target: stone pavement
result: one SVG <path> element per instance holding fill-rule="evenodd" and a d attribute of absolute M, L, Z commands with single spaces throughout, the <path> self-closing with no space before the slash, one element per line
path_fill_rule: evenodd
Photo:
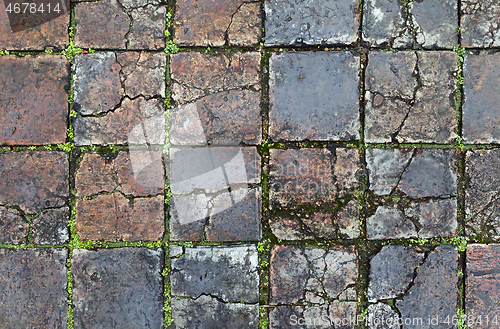
<path fill-rule="evenodd" d="M 500 147 L 500 0 L 280 0 L 100 0 L 46 1 L 34 7 L 15 0 L 0 2 L 0 316 L 0 328 L 262 328 L 497 328 L 500 324 Z"/>

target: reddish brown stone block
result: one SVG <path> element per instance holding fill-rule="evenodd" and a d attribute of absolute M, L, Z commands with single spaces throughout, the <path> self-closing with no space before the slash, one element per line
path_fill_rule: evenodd
<path fill-rule="evenodd" d="M 56 144 L 65 142 L 66 138 L 68 107 L 69 72 L 67 59 L 61 55 L 43 55 L 19 57 L 12 55 L 7 56 L 0 56 L 0 97 L 0 120 L 2 124 L 0 130 L 0 144 L 13 145 L 29 145 Z"/>
<path fill-rule="evenodd" d="M 0 244 L 22 244 L 28 242 L 29 224 L 27 220 L 21 215 L 19 211 L 3 207 L 0 207 Z"/>
<path fill-rule="evenodd" d="M 131 241 L 150 241 L 162 239 L 164 230 L 164 200 L 163 196 L 159 196 L 150 198 L 142 198 L 128 199 L 119 193 L 115 193 L 110 195 L 100 195 L 93 199 L 87 200 L 77 200 L 76 205 L 76 231 L 81 240 Z"/>

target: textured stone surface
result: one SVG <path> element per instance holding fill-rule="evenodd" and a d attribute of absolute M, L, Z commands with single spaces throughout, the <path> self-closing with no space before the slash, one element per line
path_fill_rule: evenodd
<path fill-rule="evenodd" d="M 453 52 L 416 52 L 403 51 L 399 52 L 370 52 L 366 76 L 366 119 L 365 138 L 367 142 L 378 143 L 396 142 L 405 143 L 451 143 L 456 137 L 457 122 L 454 100 L 456 84 L 456 80 L 453 75 L 457 66 L 457 54 Z"/>
<path fill-rule="evenodd" d="M 433 49 L 451 49 L 458 43 L 458 17 L 457 2 L 452 0 L 428 0 L 408 2 L 406 9 L 401 1 L 381 0 L 370 0 L 364 4 L 363 15 L 363 39 L 373 46 L 380 46 L 389 45 L 394 48 Z"/>
<path fill-rule="evenodd" d="M 114 193 L 110 195 L 100 195 L 92 199 L 76 201 L 76 216 L 75 221 L 76 227 L 76 231 L 80 239 L 85 240 L 128 241 L 145 241 L 162 240 L 164 229 L 164 199 L 163 195 L 149 198 L 134 198 L 128 199 L 120 193 Z"/>
<path fill-rule="evenodd" d="M 462 47 L 500 47 L 500 27 L 498 24 L 498 20 L 500 17 L 500 2 L 497 0 L 466 0 L 461 2 L 461 25 Z"/>
<path fill-rule="evenodd" d="M 75 40 L 75 46 L 78 47 L 98 49 L 128 49 L 132 50 L 141 49 L 146 49 L 157 50 L 165 47 L 165 36 L 164 36 L 166 17 L 166 12 L 165 7 L 156 7 L 160 1 L 123 1 L 110 0 L 108 1 L 82 2 L 75 4 L 75 23 L 76 27 Z"/>
<path fill-rule="evenodd" d="M 306 329 L 325 328 L 354 328 L 356 323 L 356 302 L 343 302 L 333 301 L 331 305 L 313 306 L 278 306 L 272 309 L 269 315 L 270 329 L 287 329 L 302 328 Z"/>
<path fill-rule="evenodd" d="M 478 53 L 466 52 L 464 63 L 464 94 L 463 117 L 463 138 L 466 143 L 500 143 L 500 116 L 498 113 L 498 105 L 500 101 L 500 91 L 499 87 L 500 79 L 500 54 L 482 52 Z"/>
<path fill-rule="evenodd" d="M 499 207 L 500 203 L 499 197 L 500 185 L 500 169 L 498 165 L 500 158 L 500 152 L 497 148 L 492 150 L 484 150 L 468 151 L 466 158 L 466 175 L 467 179 L 466 194 L 466 232 L 468 236 L 475 238 L 481 237 L 496 240 L 500 239 L 500 211 Z"/>
<path fill-rule="evenodd" d="M 126 328 L 135 327 L 160 329 L 163 323 L 163 278 L 161 274 L 164 258 L 162 249 L 132 248 L 119 248 L 115 249 L 103 249 L 95 251 L 79 249 L 74 249 L 71 267 L 74 280 L 73 293 L 74 313 L 74 322 L 75 328 Z"/>
<path fill-rule="evenodd" d="M 2 124 L 0 130 L 0 145 L 29 145 L 56 144 L 65 142 L 66 138 L 68 107 L 67 103 L 68 99 L 69 77 L 68 62 L 63 55 L 43 55 L 19 57 L 12 55 L 0 56 L 0 98 L 0 120 Z"/>
<path fill-rule="evenodd" d="M 259 308 L 257 304 L 224 303 L 215 298 L 205 295 L 203 295 L 196 299 L 179 299 L 173 298 L 171 303 L 173 323 L 173 328 L 211 328 L 230 329 L 234 328 L 249 329 L 257 328 L 259 321 Z"/>
<path fill-rule="evenodd" d="M 20 212 L 14 209 L 4 208 L 6 207 L 0 207 L 0 244 L 26 244 L 28 241 L 29 228 L 29 224 L 27 220 L 22 216 Z"/>
<path fill-rule="evenodd" d="M 260 41 L 262 33 L 261 26 L 261 15 L 260 2 L 256 1 L 232 0 L 224 0 L 216 2 L 208 0 L 184 0 L 176 2 L 176 7 L 174 25 L 175 32 L 174 37 L 174 43 L 185 46 L 249 46 L 257 44 Z"/>
<path fill-rule="evenodd" d="M 279 216 L 274 216 L 270 218 L 270 226 L 274 235 L 280 239 L 289 240 L 300 240 L 318 238 L 329 239 L 353 239 L 359 237 L 359 201 L 352 200 L 334 211 L 328 210 L 316 210 L 309 213 L 302 214 L 302 213 L 287 214 Z"/>
<path fill-rule="evenodd" d="M 42 328 L 59 329 L 66 328 L 68 311 L 68 295 L 66 289 L 67 282 L 66 263 L 67 253 L 66 249 L 20 249 L 16 250 L 0 249 L 0 298 L 0 320 L 4 328 Z"/>
<path fill-rule="evenodd" d="M 381 303 L 377 303 L 369 305 L 367 310 L 368 316 L 367 321 L 369 325 L 369 328 L 378 329 L 398 329 L 402 327 L 399 325 L 400 321 L 404 323 L 396 312 L 389 305 Z"/>
<path fill-rule="evenodd" d="M 64 207 L 59 209 L 47 209 L 41 212 L 40 215 L 32 220 L 32 229 L 33 241 L 35 244 L 46 245 L 61 245 L 67 243 L 69 240 L 68 223 L 70 212 L 69 207 Z"/>
<path fill-rule="evenodd" d="M 9 187 L 0 189 L 0 204 L 5 206 L 18 207 L 25 213 L 33 214 L 47 208 L 61 207 L 66 203 L 69 193 L 68 179 L 69 177 L 69 167 L 68 154 L 62 152 L 48 151 L 23 151 L 21 152 L 6 152 L 0 153 L 0 186 Z"/>
<path fill-rule="evenodd" d="M 289 0 L 282 1 L 274 0 L 267 0 L 265 3 L 266 23 L 265 24 L 266 32 L 265 45 L 287 45 L 304 43 L 309 45 L 314 44 L 352 44 L 356 42 L 358 34 L 359 21 L 358 2 L 353 0 L 345 1 L 336 0 L 332 1 L 317 1 L 307 0 L 298 2 Z"/>
<path fill-rule="evenodd" d="M 171 291 L 173 296 L 197 298 L 202 295 L 208 295 L 225 302 L 257 303 L 259 299 L 259 281 L 257 248 L 253 245 L 239 245 L 235 246 L 217 246 L 211 247 L 207 246 L 190 248 L 185 248 L 184 253 L 176 258 L 171 259 Z"/>
<path fill-rule="evenodd" d="M 500 308 L 498 303 L 500 287 L 500 271 L 498 270 L 500 266 L 500 245 L 496 244 L 486 245 L 473 244 L 468 246 L 466 258 L 467 260 L 466 268 L 467 272 L 466 279 L 466 297 L 465 304 L 467 316 L 467 320 L 474 321 L 478 328 L 495 328 L 498 324 L 498 316 Z"/>
<path fill-rule="evenodd" d="M 290 53 L 272 54 L 270 61 L 270 111 L 269 115 L 270 123 L 269 132 L 272 139 L 276 141 L 319 140 L 354 140 L 359 139 L 359 92 L 358 88 L 359 78 L 359 58 L 348 52 L 288 52 Z"/>
<path fill-rule="evenodd" d="M 282 150 L 270 149 L 270 208 L 279 207 L 300 206 L 310 204 L 334 203 L 339 198 L 345 196 L 358 185 L 357 173 L 359 158 L 358 149 L 304 149 L 296 150 L 292 149 Z"/>
<path fill-rule="evenodd" d="M 355 247 L 340 247 L 305 249 L 293 246 L 284 246 L 276 245 L 271 249 L 270 272 L 270 279 L 271 293 L 270 304 L 275 305 L 303 303 L 324 304 L 328 301 L 335 300 L 356 301 L 356 294 L 354 287 L 358 273 Z"/>

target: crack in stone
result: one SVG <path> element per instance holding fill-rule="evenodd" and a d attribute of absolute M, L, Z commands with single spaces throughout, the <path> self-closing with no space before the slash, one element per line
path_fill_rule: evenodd
<path fill-rule="evenodd" d="M 410 165 L 417 153 L 417 149 L 413 149 L 412 154 L 406 165 L 404 166 L 403 170 L 402 170 L 398 180 L 394 187 L 389 194 L 390 195 L 394 193 L 398 188 L 402 178 L 404 174 Z"/>

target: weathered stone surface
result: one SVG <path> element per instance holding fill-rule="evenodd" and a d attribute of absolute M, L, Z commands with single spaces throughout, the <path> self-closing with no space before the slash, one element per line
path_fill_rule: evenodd
<path fill-rule="evenodd" d="M 401 327 L 399 324 L 401 320 L 398 314 L 389 305 L 381 303 L 376 303 L 368 306 L 368 318 L 367 320 L 369 328 L 374 329 L 398 329 Z"/>
<path fill-rule="evenodd" d="M 76 3 L 75 8 L 75 22 L 76 26 L 75 41 L 76 47 L 100 49 L 146 49 L 157 50 L 165 47 L 166 12 L 165 7 L 155 7 L 160 3 L 157 1 L 123 1 L 109 0 L 110 1 L 82 2 Z"/>
<path fill-rule="evenodd" d="M 84 54 L 75 56 L 73 67 L 73 80 L 74 98 L 73 109 L 83 115 L 94 115 L 108 112 L 120 106 L 122 101 L 125 96 L 131 99 L 141 96 L 148 98 L 157 97 L 165 97 L 165 75 L 166 57 L 164 53 L 129 52 L 120 53 L 105 52 Z"/>
<path fill-rule="evenodd" d="M 176 3 L 176 8 L 174 24 L 175 31 L 174 38 L 174 43 L 185 46 L 213 46 L 217 47 L 224 46 L 249 46 L 257 44 L 260 40 L 262 35 L 261 26 L 260 2 L 256 1 L 230 0 L 223 0 L 216 3 L 209 0 L 194 1 L 196 0 L 184 0 Z"/>
<path fill-rule="evenodd" d="M 0 320 L 4 328 L 44 328 L 59 329 L 66 328 L 68 307 L 66 286 L 67 282 L 66 263 L 67 253 L 65 249 L 45 249 L 20 249 L 16 250 L 0 249 L 0 298 Z"/>
<path fill-rule="evenodd" d="M 20 212 L 14 209 L 4 208 L 6 207 L 0 207 L 0 244 L 24 244 L 28 242 L 29 224 L 27 220 L 22 216 Z"/>
<path fill-rule="evenodd" d="M 396 307 L 400 312 L 402 319 L 408 319 L 422 318 L 422 323 L 412 321 L 412 325 L 404 327 L 413 328 L 450 328 L 450 324 L 445 323 L 447 317 L 450 319 L 457 314 L 457 273 L 458 253 L 455 246 L 444 245 L 439 246 L 426 257 L 423 264 L 416 271 L 416 275 L 410 288 L 401 299 L 396 301 Z M 439 321 L 438 325 L 430 325 L 425 321 L 432 317 L 437 317 Z"/>
<path fill-rule="evenodd" d="M 75 178 L 76 196 L 79 197 L 91 196 L 103 192 L 108 192 L 119 191 L 126 195 L 141 196 L 157 195 L 164 192 L 165 178 L 161 151 L 149 151 L 137 149 L 127 151 L 121 151 L 117 153 L 116 157 L 112 157 L 93 152 L 85 154 L 76 173 Z"/>
<path fill-rule="evenodd" d="M 162 240 L 164 229 L 164 199 L 163 195 L 149 198 L 138 198 L 128 199 L 119 193 L 114 193 L 110 195 L 100 195 L 92 199 L 76 201 L 76 230 L 80 239 L 85 240 L 128 241 L 147 241 Z"/>
<path fill-rule="evenodd" d="M 51 48 L 59 49 L 63 49 L 67 47 L 69 43 L 68 29 L 69 25 L 69 1 L 59 2 L 60 13 L 55 12 L 42 14 L 38 11 L 36 15 L 26 13 L 23 17 L 13 11 L 11 13 L 11 22 L 9 19 L 9 14 L 6 10 L 6 5 L 10 4 L 14 5 L 17 2 L 0 2 L 0 49 L 13 50 L 43 50 Z M 58 3 L 54 1 L 46 1 L 42 7 L 38 6 L 37 8 L 44 9 L 50 3 L 53 5 Z M 61 5 L 65 3 L 65 8 Z M 24 9 L 23 5 L 20 9 Z"/>
<path fill-rule="evenodd" d="M 370 302 L 375 302 L 379 300 L 384 300 L 396 298 L 404 295 L 412 282 L 413 282 L 415 269 L 423 263 L 424 259 L 424 253 L 416 248 L 410 248 L 400 245 L 389 245 L 382 248 L 380 252 L 373 257 L 370 262 L 370 271 L 368 293 L 368 298 Z"/>
<path fill-rule="evenodd" d="M 363 15 L 363 39 L 373 46 L 381 46 L 388 45 L 395 48 L 434 49 L 452 48 L 458 43 L 458 17 L 457 2 L 452 0 L 427 0 L 410 2 L 405 6 L 401 1 L 381 0 L 370 0 L 364 4 Z"/>
<path fill-rule="evenodd" d="M 466 0 L 460 2 L 461 6 L 461 41 L 463 47 L 500 47 L 500 27 L 497 23 L 500 16 L 500 3 L 496 0 Z"/>
<path fill-rule="evenodd" d="M 163 103 L 157 99 L 153 99 L 147 100 L 142 96 L 132 100 L 128 98 L 124 98 L 120 106 L 116 110 L 112 111 L 101 117 L 94 117 L 77 115 L 73 120 L 74 132 L 74 140 L 76 145 L 84 145 L 99 144 L 103 145 L 114 144 L 145 145 L 163 145 L 165 141 L 165 121 Z"/>
<path fill-rule="evenodd" d="M 327 328 L 354 328 L 356 323 L 356 302 L 343 302 L 333 301 L 331 305 L 313 306 L 278 306 L 272 309 L 269 315 L 270 329 L 287 329 L 302 328 L 306 329 Z"/>
<path fill-rule="evenodd" d="M 115 249 L 103 249 L 94 251 L 81 249 L 74 249 L 71 268 L 74 281 L 73 291 L 74 315 L 74 328 L 127 328 L 131 327 L 160 329 L 163 323 L 163 278 L 161 274 L 164 258 L 162 249 L 132 248 L 119 248 Z"/>
<path fill-rule="evenodd" d="M 416 228 L 414 224 L 411 220 L 403 215 L 402 211 L 398 209 L 396 205 L 391 206 L 379 206 L 374 214 L 367 219 L 367 238 L 371 240 L 380 239 L 386 239 L 409 238 L 417 236 Z"/>
<path fill-rule="evenodd" d="M 289 45 L 297 43 L 312 44 L 352 44 L 356 42 L 358 34 L 359 21 L 358 2 L 353 0 L 345 1 L 336 0 L 332 2 L 328 1 L 315 1 L 309 0 L 297 2 L 289 0 L 284 1 L 272 0 L 266 0 L 265 5 L 266 21 L 265 25 L 266 31 L 265 45 Z"/>
<path fill-rule="evenodd" d="M 370 191 L 373 191 L 377 195 L 389 195 L 398 184 L 405 169 L 408 165 L 413 155 L 413 150 L 407 149 L 366 149 L 366 160 L 370 183 Z"/>
<path fill-rule="evenodd" d="M 63 55 L 43 55 L 19 57 L 12 55 L 0 56 L 0 99 L 2 104 L 0 108 L 0 120 L 2 124 L 0 130 L 0 145 L 29 145 L 56 144 L 66 142 L 68 107 L 67 103 L 68 99 L 69 78 L 68 61 Z"/>
<path fill-rule="evenodd" d="M 249 329 L 257 328 L 259 321 L 259 308 L 257 304 L 223 303 L 217 299 L 210 296 L 203 295 L 196 299 L 179 299 L 173 298 L 171 303 L 173 323 L 173 328 L 211 328 L 230 329 L 234 328 Z"/>
<path fill-rule="evenodd" d="M 270 301 L 271 305 L 304 303 L 323 304 L 331 299 L 356 301 L 356 293 L 354 289 L 354 285 L 357 279 L 358 271 L 355 247 L 340 247 L 305 249 L 293 246 L 276 246 L 271 249 L 270 272 L 271 296 Z"/>
<path fill-rule="evenodd" d="M 47 209 L 41 212 L 40 215 L 32 220 L 32 227 L 33 243 L 41 245 L 61 245 L 67 243 L 69 239 L 68 223 L 69 219 L 70 211 L 68 207 L 64 207 L 59 209 Z"/>
<path fill-rule="evenodd" d="M 289 240 L 294 240 L 313 239 L 313 237 L 321 238 L 330 240 L 333 239 L 353 239 L 359 237 L 359 217 L 360 213 L 359 208 L 359 202 L 356 200 L 352 200 L 335 211 L 323 210 L 318 210 L 303 214 L 296 213 L 279 216 L 274 216 L 270 218 L 270 226 L 274 235 L 280 239 Z"/>
<path fill-rule="evenodd" d="M 467 320 L 472 321 L 477 327 L 484 328 L 496 328 L 498 323 L 499 305 L 498 303 L 500 287 L 500 274 L 499 269 L 500 265 L 500 245 L 497 244 L 485 245 L 474 244 L 467 247 L 467 253 L 466 257 L 467 261 L 466 268 L 467 273 L 466 278 L 466 297 L 465 304 L 467 316 Z"/>
<path fill-rule="evenodd" d="M 0 153 L 0 186 L 9 187 L 0 189 L 0 205 L 15 207 L 18 206 L 23 212 L 31 214 L 35 213 L 47 208 L 61 207 L 66 203 L 69 193 L 68 178 L 69 180 L 69 162 L 67 153 L 52 151 L 24 151 L 22 152 L 6 152 Z"/>
<path fill-rule="evenodd" d="M 357 176 L 359 157 L 357 149 L 304 149 L 296 150 L 292 149 L 282 150 L 270 149 L 270 208 L 281 207 L 300 206 L 310 204 L 334 203 L 339 197 L 345 196 L 359 184 Z"/>
<path fill-rule="evenodd" d="M 257 248 L 253 245 L 239 245 L 235 246 L 222 246 L 185 248 L 183 256 L 171 259 L 171 291 L 173 296 L 197 298 L 202 295 L 208 295 L 226 302 L 258 303 L 259 297 L 259 281 Z"/>
<path fill-rule="evenodd" d="M 500 210 L 499 206 L 500 202 L 499 198 L 500 182 L 500 169 L 498 165 L 500 158 L 500 149 L 493 149 L 491 150 L 477 150 L 468 152 L 466 158 L 466 175 L 467 179 L 466 194 L 466 232 L 468 236 L 475 238 L 481 237 L 496 240 L 500 239 Z"/>
<path fill-rule="evenodd" d="M 500 143 L 500 116 L 498 113 L 498 105 L 500 101 L 499 85 L 500 81 L 500 54 L 482 52 L 478 53 L 466 52 L 464 62 L 464 94 L 463 117 L 463 138 L 466 143 Z"/>
<path fill-rule="evenodd" d="M 272 55 L 270 61 L 270 111 L 269 115 L 270 123 L 269 132 L 272 139 L 276 141 L 320 140 L 354 140 L 359 139 L 359 91 L 358 87 L 359 79 L 359 58 L 348 52 L 289 52 Z"/>
<path fill-rule="evenodd" d="M 419 142 L 432 143 L 451 143 L 456 137 L 457 121 L 454 100 L 456 84 L 456 80 L 453 74 L 456 70 L 457 64 L 457 54 L 451 51 L 427 52 L 418 52 L 403 51 L 399 52 L 370 52 L 366 75 L 366 121 L 365 138 L 367 142 L 376 143 L 415 143 Z"/>

